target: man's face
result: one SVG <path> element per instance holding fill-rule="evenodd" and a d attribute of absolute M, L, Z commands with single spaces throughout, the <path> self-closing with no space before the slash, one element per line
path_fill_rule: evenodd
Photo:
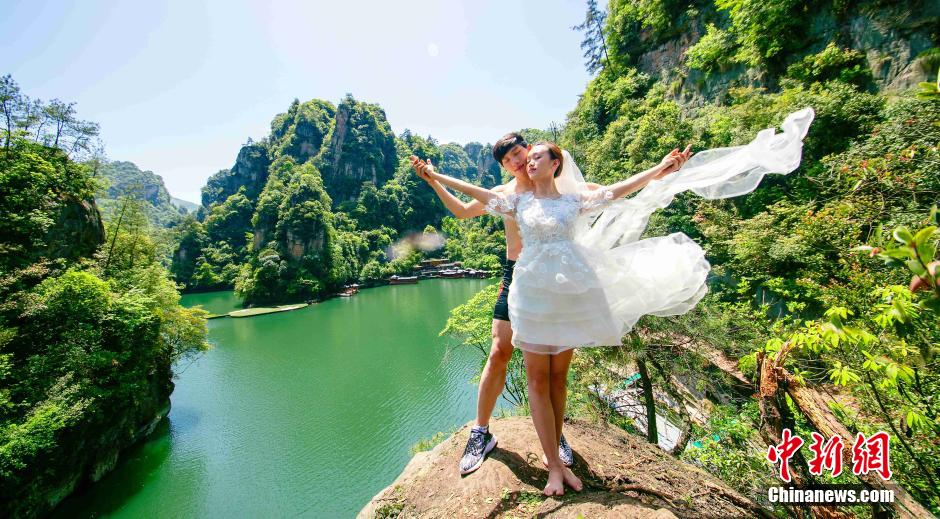
<path fill-rule="evenodd" d="M 531 146 L 525 147 L 519 144 L 517 144 L 504 156 L 501 162 L 501 166 L 507 170 L 515 177 L 526 175 L 526 169 L 527 155 L 528 151 Z"/>

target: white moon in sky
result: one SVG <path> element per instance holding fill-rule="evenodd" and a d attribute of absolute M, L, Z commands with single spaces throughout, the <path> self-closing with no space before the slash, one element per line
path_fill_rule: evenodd
<path fill-rule="evenodd" d="M 427 50 L 428 54 L 432 57 L 437 57 L 439 53 L 439 49 L 437 45 L 434 43 L 429 43 L 427 47 Z"/>

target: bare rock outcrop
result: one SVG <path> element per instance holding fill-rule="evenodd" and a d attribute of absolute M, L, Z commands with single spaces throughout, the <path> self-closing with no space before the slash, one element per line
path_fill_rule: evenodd
<path fill-rule="evenodd" d="M 566 423 L 564 432 L 575 452 L 574 472 L 584 481 L 583 492 L 568 491 L 565 496 L 549 498 L 540 493 L 547 480 L 547 471 L 542 464 L 538 440 L 530 419 L 523 416 L 493 420 L 490 426 L 499 439 L 499 444 L 479 470 L 465 477 L 460 476 L 457 467 L 469 430 L 469 424 L 430 451 L 417 454 L 394 482 L 374 497 L 359 514 L 360 518 L 385 517 L 579 517 L 634 517 L 657 518 L 684 517 L 769 517 L 769 513 L 703 470 L 678 460 L 643 439 L 613 427 L 578 421 Z"/>

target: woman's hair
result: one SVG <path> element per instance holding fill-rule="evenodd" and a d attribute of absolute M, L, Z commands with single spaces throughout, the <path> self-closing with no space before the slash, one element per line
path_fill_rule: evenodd
<path fill-rule="evenodd" d="M 564 167 L 564 160 L 562 151 L 558 145 L 550 141 L 540 141 L 533 145 L 533 150 L 535 146 L 543 145 L 547 147 L 551 158 L 559 160 L 559 164 L 553 175 L 556 179 Z"/>
<path fill-rule="evenodd" d="M 505 135 L 496 142 L 493 147 L 493 156 L 497 163 L 501 165 L 502 164 L 502 160 L 509 151 L 517 145 L 527 148 L 528 144 L 525 139 L 520 133 L 512 132 Z"/>

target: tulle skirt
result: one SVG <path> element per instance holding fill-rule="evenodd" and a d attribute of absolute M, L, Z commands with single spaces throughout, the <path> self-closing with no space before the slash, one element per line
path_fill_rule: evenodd
<path fill-rule="evenodd" d="M 710 267 L 701 248 L 683 233 L 642 240 L 604 251 L 588 248 L 575 242 L 558 242 L 547 245 L 526 246 L 516 264 L 508 298 L 509 314 L 513 330 L 513 345 L 523 350 L 543 354 L 555 354 L 571 348 L 620 345 L 623 334 L 631 330 L 640 317 L 647 314 L 661 316 L 682 314 L 691 309 L 707 292 L 706 279 Z"/>

